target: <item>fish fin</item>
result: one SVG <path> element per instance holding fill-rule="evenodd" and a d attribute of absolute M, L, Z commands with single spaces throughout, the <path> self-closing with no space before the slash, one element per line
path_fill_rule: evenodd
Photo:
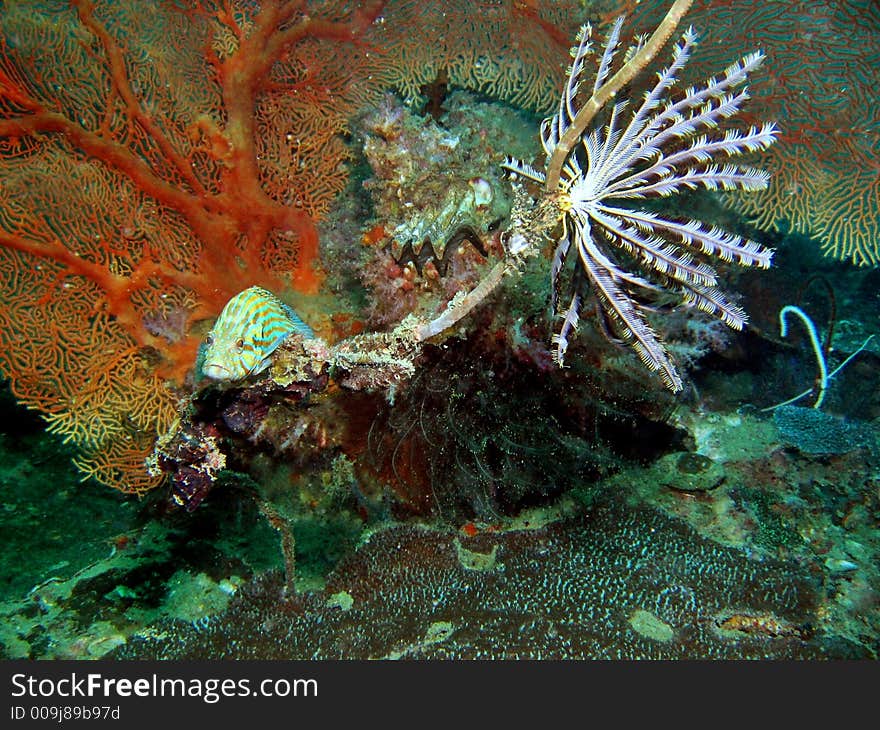
<path fill-rule="evenodd" d="M 281 307 L 289 318 L 294 332 L 307 339 L 313 339 L 315 336 L 313 331 L 297 314 L 290 306 L 283 302 L 281 302 Z"/>

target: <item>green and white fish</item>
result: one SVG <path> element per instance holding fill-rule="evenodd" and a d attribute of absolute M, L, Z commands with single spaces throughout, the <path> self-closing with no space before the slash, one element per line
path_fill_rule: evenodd
<path fill-rule="evenodd" d="M 255 286 L 240 292 L 226 304 L 205 341 L 207 346 L 201 371 L 209 378 L 222 381 L 235 381 L 261 372 L 269 366 L 271 355 L 290 334 L 297 333 L 306 338 L 314 338 L 311 328 L 300 319 L 292 309 L 269 291 Z"/>

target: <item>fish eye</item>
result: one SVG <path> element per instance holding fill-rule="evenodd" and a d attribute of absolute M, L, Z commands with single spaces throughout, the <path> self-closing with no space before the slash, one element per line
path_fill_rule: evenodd
<path fill-rule="evenodd" d="M 211 346 L 214 342 L 214 338 L 212 334 L 208 334 L 205 340 L 205 343 L 209 346 Z"/>
<path fill-rule="evenodd" d="M 240 337 L 236 342 L 236 346 L 239 350 L 243 349 L 244 345 L 244 340 Z"/>

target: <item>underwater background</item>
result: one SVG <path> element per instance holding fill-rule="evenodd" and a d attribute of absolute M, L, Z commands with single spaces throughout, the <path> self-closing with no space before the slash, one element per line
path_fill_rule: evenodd
<path fill-rule="evenodd" d="M 733 85 L 666 124 L 703 116 L 710 145 L 717 125 L 742 135 L 775 120 L 775 142 L 744 149 L 744 165 L 770 173 L 769 187 L 702 183 L 636 203 L 651 215 L 682 220 L 773 252 L 771 267 L 707 250 L 654 249 L 635 232 L 624 247 L 595 222 L 591 231 L 603 253 L 584 254 L 572 224 L 575 195 L 529 240 L 530 256 L 515 249 L 523 205 L 541 199 L 511 168 L 540 184 L 548 143 L 543 118 L 574 122 L 564 103 L 579 63 L 568 54 L 584 22 L 595 26 L 580 91 L 589 91 L 615 18 L 625 13 L 618 65 L 636 33 L 651 33 L 674 3 L 578 0 L 159 2 L 0 2 L 0 655 L 4 658 L 623 658 L 877 658 L 880 653 L 880 138 L 880 7 L 870 0 L 696 0 L 653 63 L 616 94 L 634 108 L 651 90 L 689 24 L 699 36 L 670 99 L 731 79 L 731 65 L 758 48 L 767 55 L 732 114 Z M 294 322 L 247 377 L 219 377 L 218 360 L 240 350 L 238 329 L 218 356 L 226 313 L 236 326 L 272 305 L 279 322 Z M 643 322 L 683 383 L 675 389 L 632 341 Z M 579 147 L 568 179 L 581 179 L 618 113 L 606 108 L 597 115 L 594 151 Z M 602 295 L 603 277 L 588 273 L 607 256 L 621 290 Z M 225 305 L 255 285 L 261 298 L 247 316 Z M 715 298 L 714 275 L 677 273 L 706 259 L 730 301 Z M 702 143 L 682 132 L 665 160 Z M 559 239 L 581 252 L 559 272 Z M 720 312 L 748 315 L 740 332 Z"/>

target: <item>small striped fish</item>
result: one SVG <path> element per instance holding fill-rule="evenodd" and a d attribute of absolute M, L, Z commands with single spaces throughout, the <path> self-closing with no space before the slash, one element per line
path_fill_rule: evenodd
<path fill-rule="evenodd" d="M 231 299 L 223 309 L 206 339 L 206 349 L 202 370 L 207 377 L 217 380 L 228 381 L 238 380 L 261 372 L 268 367 L 271 355 L 290 333 L 297 333 L 306 338 L 314 338 L 312 330 L 296 315 L 294 311 L 271 292 L 256 286 L 242 291 Z"/>

